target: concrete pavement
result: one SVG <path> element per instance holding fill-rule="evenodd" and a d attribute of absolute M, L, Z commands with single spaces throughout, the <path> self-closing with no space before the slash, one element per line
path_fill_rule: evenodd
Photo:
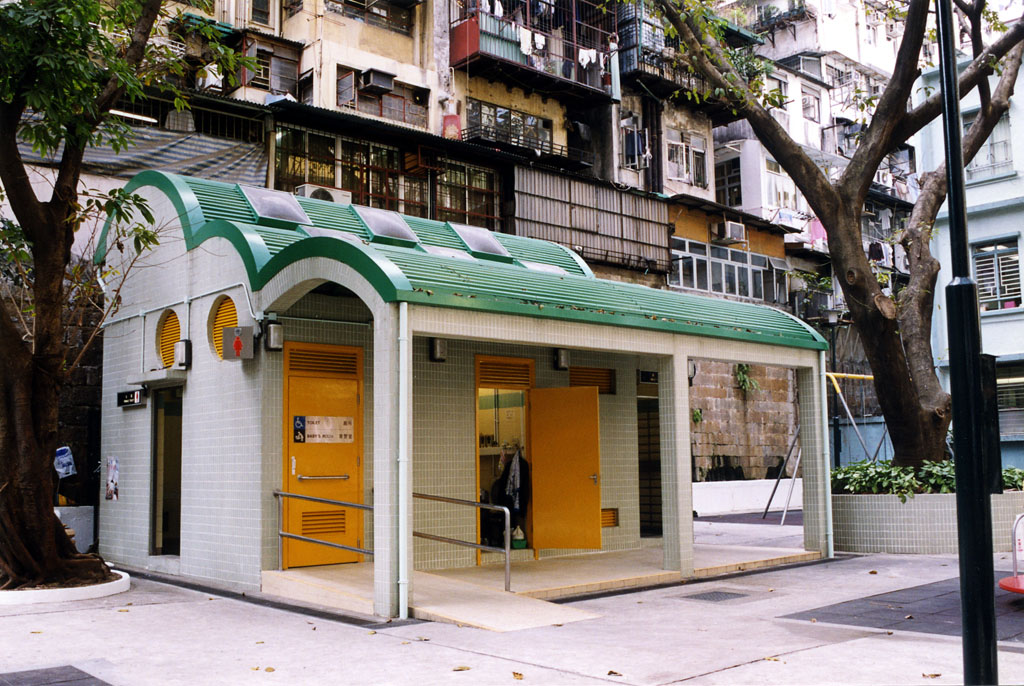
<path fill-rule="evenodd" d="M 959 637 L 839 624 L 785 616 L 953 578 L 957 573 L 956 557 L 867 555 L 825 563 L 571 602 L 571 606 L 600 616 L 564 625 L 502 633 L 428 622 L 358 625 L 134 578 L 131 592 L 108 598 L 64 604 L 0 607 L 0 674 L 68 665 L 106 683 L 128 686 L 155 684 L 670 684 L 919 684 L 962 683 Z M 1024 645 L 1007 641 L 999 646 L 1001 682 L 1024 683 Z M 1009 570 L 1010 560 L 997 555 L 997 568 Z"/>

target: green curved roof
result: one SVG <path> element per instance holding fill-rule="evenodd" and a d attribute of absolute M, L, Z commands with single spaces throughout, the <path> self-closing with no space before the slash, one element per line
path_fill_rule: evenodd
<path fill-rule="evenodd" d="M 446 222 L 403 216 L 419 244 L 375 238 L 353 206 L 296 197 L 311 223 L 281 228 L 281 221 L 266 221 L 258 216 L 239 185 L 146 170 L 132 179 L 125 189 L 130 192 L 149 186 L 161 190 L 173 203 L 182 225 L 187 250 L 195 249 L 212 236 L 231 241 L 243 261 L 253 291 L 258 291 L 285 266 L 308 257 L 332 258 L 351 266 L 369 281 L 384 300 L 648 329 L 810 349 L 826 349 L 824 339 L 806 324 L 784 312 L 765 306 L 652 288 L 596 278 L 578 255 L 555 243 L 497 233 L 492 234 L 512 258 L 503 261 L 471 256 L 455 228 Z M 107 224 L 100 239 L 96 262 L 105 259 Z"/>

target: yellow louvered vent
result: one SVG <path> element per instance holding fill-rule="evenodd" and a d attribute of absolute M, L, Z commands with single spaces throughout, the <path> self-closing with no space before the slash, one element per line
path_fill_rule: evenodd
<path fill-rule="evenodd" d="M 616 383 L 615 370 L 608 368 L 570 367 L 569 373 L 570 379 L 570 386 L 597 386 L 600 394 L 614 394 L 616 391 Z"/>
<path fill-rule="evenodd" d="M 355 352 L 347 351 L 312 349 L 295 349 L 290 351 L 288 358 L 288 371 L 295 372 L 315 372 L 351 376 L 358 376 L 358 356 Z"/>
<path fill-rule="evenodd" d="M 158 329 L 157 338 L 158 351 L 163 369 L 171 367 L 174 361 L 174 348 L 175 344 L 180 338 L 180 324 L 177 315 L 172 311 L 168 311 L 163 317 Z"/>
<path fill-rule="evenodd" d="M 619 512 L 618 508 L 605 508 L 601 510 L 601 525 L 603 528 L 616 527 L 619 525 Z"/>
<path fill-rule="evenodd" d="M 533 360 L 522 358 L 478 358 L 477 383 L 478 387 L 509 388 L 531 388 L 533 384 Z"/>
<path fill-rule="evenodd" d="M 223 328 L 238 326 L 238 319 L 236 307 L 230 297 L 224 297 L 218 301 L 213 317 L 210 334 L 214 347 L 216 353 L 219 358 L 223 360 Z"/>
<path fill-rule="evenodd" d="M 306 511 L 301 513 L 301 535 L 309 537 L 321 537 L 327 534 L 345 534 L 346 524 L 345 509 L 333 509 L 320 511 Z"/>

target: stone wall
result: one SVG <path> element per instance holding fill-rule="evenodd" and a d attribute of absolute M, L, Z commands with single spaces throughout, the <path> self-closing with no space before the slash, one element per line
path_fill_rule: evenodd
<path fill-rule="evenodd" d="M 97 470 L 100 458 L 100 416 L 102 369 L 102 336 L 96 336 L 85 355 L 66 383 L 60 399 L 58 435 L 58 445 L 70 447 L 75 460 L 77 474 L 60 482 L 59 491 L 71 505 L 94 505 L 98 502 L 99 490 L 99 476 Z M 99 319 L 99 310 L 91 310 L 82 316 L 81 320 L 66 330 L 71 351 L 78 351 L 92 333 Z"/>
<path fill-rule="evenodd" d="M 736 374 L 736 364 L 699 360 L 690 393 L 691 413 L 700 409 L 700 421 L 691 421 L 691 448 L 693 456 L 693 481 L 710 481 L 773 478 L 777 475 L 797 425 L 796 402 L 796 386 L 794 372 L 788 368 L 759 365 L 751 365 L 747 375 L 760 387 L 744 392 L 739 386 Z M 792 471 L 792 461 L 787 473 Z"/>

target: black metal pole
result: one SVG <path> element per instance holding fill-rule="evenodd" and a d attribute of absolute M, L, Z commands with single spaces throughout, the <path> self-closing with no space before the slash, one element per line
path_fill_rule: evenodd
<path fill-rule="evenodd" d="M 841 429 L 839 425 L 839 398 L 833 383 L 832 387 L 833 409 L 832 417 L 833 433 L 833 452 L 834 466 L 837 470 L 841 465 Z M 839 324 L 837 323 L 831 326 L 831 371 L 835 374 L 837 371 L 836 330 Z"/>
<path fill-rule="evenodd" d="M 970 276 L 961 136 L 962 124 L 959 106 L 958 72 L 953 47 L 954 26 L 950 0 L 936 0 L 936 5 L 948 194 L 948 210 L 953 279 L 946 289 L 955 460 L 964 678 L 965 685 L 998 683 L 995 620 L 991 503 L 985 479 L 983 398 L 981 379 L 981 339 L 976 285 Z"/>

